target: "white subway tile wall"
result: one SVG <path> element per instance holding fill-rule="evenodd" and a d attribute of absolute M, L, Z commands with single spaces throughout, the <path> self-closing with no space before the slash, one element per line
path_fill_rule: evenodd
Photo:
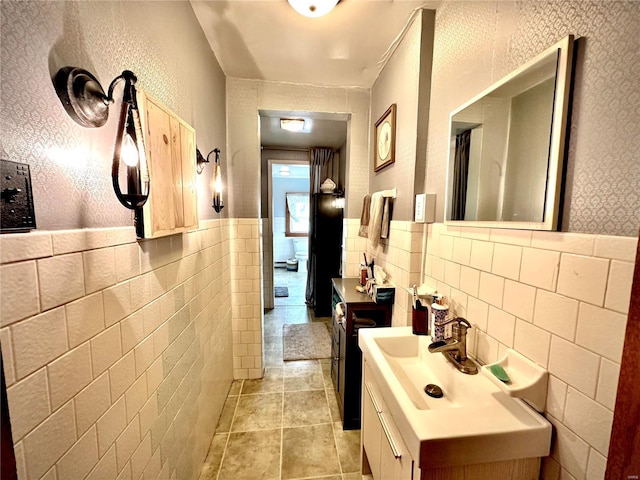
<path fill-rule="evenodd" d="M 388 281 L 396 286 L 392 322 L 393 326 L 400 326 L 411 325 L 411 296 L 408 291 L 414 284 L 419 285 L 422 266 L 423 224 L 418 224 L 406 221 L 390 221 L 389 239 L 382 239 L 380 244 L 374 250 L 370 245 L 368 239 L 358 236 L 360 223 L 359 219 L 344 219 L 343 224 L 343 246 L 342 277 L 359 277 L 359 266 L 363 259 L 363 253 L 367 253 L 367 260 L 374 259 L 376 264 L 383 268 L 388 276 Z M 451 262 L 447 273 L 451 278 L 460 281 L 460 266 Z M 467 245 L 461 244 L 458 248 L 458 255 L 462 258 L 466 258 Z M 453 256 L 453 238 L 450 243 L 449 257 Z M 444 279 L 446 266 L 443 262 L 441 275 Z"/>
<path fill-rule="evenodd" d="M 233 298 L 232 326 L 234 347 L 233 360 L 233 373 L 235 379 L 253 379 L 262 377 L 264 370 L 263 364 L 262 345 L 263 334 L 262 330 L 263 298 L 261 291 L 263 270 L 261 265 L 262 243 L 261 239 L 262 231 L 262 221 L 258 219 L 230 219 L 229 223 L 231 283 L 231 294 Z"/>
<path fill-rule="evenodd" d="M 543 461 L 542 479 L 558 480 L 561 469 L 576 478 L 603 478 L 616 393 L 638 238 L 551 232 L 530 232 L 513 230 L 452 228 L 439 223 L 428 226 L 424 283 L 456 300 L 458 287 L 466 296 L 466 317 L 475 328 L 471 330 L 468 345 L 470 354 L 482 363 L 496 361 L 510 346 L 550 371 L 545 416 L 555 425 L 556 435 L 552 455 Z M 453 263 L 459 265 L 460 275 L 458 280 Z M 472 246 L 467 258 L 467 242 Z"/>
<path fill-rule="evenodd" d="M 234 373 L 245 378 L 262 374 L 260 277 L 259 220 L 202 220 L 200 230 L 160 239 L 136 242 L 133 228 L 41 232 L 0 236 L 2 310 L 0 336 L 19 475 L 21 479 L 106 478 L 192 478 L 203 463 Z M 240 317 L 232 317 L 232 297 L 252 309 L 242 309 L 245 330 L 235 328 Z M 252 355 L 233 357 L 246 343 Z"/>
<path fill-rule="evenodd" d="M 37 275 L 36 262 L 32 261 L 23 262 L 5 265 L 0 266 L 0 287 L 2 290 L 2 301 L 0 305 L 0 314 L 1 318 L 0 325 L 4 327 L 9 324 L 30 316 L 40 311 Z"/>

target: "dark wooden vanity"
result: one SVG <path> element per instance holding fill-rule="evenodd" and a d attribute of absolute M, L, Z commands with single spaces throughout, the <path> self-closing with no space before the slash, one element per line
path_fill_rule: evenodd
<path fill-rule="evenodd" d="M 361 422 L 361 392 L 362 370 L 362 354 L 358 346 L 358 332 L 359 328 L 391 327 L 392 303 L 376 303 L 365 293 L 356 292 L 356 287 L 360 284 L 358 278 L 333 278 L 332 283 L 332 331 L 331 374 L 342 419 L 343 429 L 359 429 Z M 344 304 L 344 316 L 340 319 L 336 314 L 336 306 L 339 302 Z"/>

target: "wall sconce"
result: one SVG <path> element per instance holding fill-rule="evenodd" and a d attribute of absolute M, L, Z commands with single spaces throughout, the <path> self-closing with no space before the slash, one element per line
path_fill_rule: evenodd
<path fill-rule="evenodd" d="M 70 117 L 80 125 L 89 128 L 101 127 L 106 123 L 110 104 L 114 103 L 113 92 L 118 81 L 124 81 L 123 95 L 115 143 L 112 167 L 112 182 L 115 193 L 120 203 L 128 209 L 135 210 L 136 228 L 141 227 L 141 209 L 148 199 L 150 186 L 148 166 L 146 159 L 142 128 L 139 113 L 135 85 L 137 78 L 131 71 L 125 70 L 110 83 L 107 96 L 98 80 L 89 72 L 83 69 L 74 67 L 64 67 L 57 72 L 54 81 L 57 94 Z M 126 167 L 127 193 L 122 193 L 120 186 L 120 168 L 122 162 Z"/>
<path fill-rule="evenodd" d="M 199 175 L 203 172 L 205 165 L 209 163 L 209 158 L 204 158 L 199 150 L 199 149 L 196 148 L 196 170 Z"/>
<path fill-rule="evenodd" d="M 219 155 L 220 153 L 220 149 L 216 148 L 214 150 L 210 151 L 205 159 L 196 149 L 197 163 L 199 169 L 197 173 L 201 173 L 200 166 L 201 165 L 203 170 L 205 163 L 210 163 L 209 158 L 212 153 L 215 153 L 213 180 L 213 197 L 212 206 L 218 214 L 224 207 L 222 196 L 222 178 Z"/>
<path fill-rule="evenodd" d="M 215 153 L 214 170 L 214 176 L 213 174 L 214 181 L 213 202 L 212 206 L 218 214 L 224 207 L 222 196 L 222 183 L 221 170 L 219 156 L 220 150 L 217 148 L 212 151 Z"/>

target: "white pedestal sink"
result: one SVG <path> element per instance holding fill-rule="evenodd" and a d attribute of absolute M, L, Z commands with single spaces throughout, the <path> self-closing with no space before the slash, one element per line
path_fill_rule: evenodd
<path fill-rule="evenodd" d="M 422 470 L 430 469 L 545 457 L 549 454 L 551 435 L 551 424 L 520 399 L 510 397 L 483 375 L 467 375 L 460 372 L 439 353 L 428 353 L 429 338 L 412 334 L 410 327 L 377 329 L 360 329 L 359 343 L 366 365 L 365 382 L 371 381 L 384 405 L 411 456 Z M 431 398 L 424 391 L 426 384 L 437 384 L 442 390 L 443 398 Z"/>

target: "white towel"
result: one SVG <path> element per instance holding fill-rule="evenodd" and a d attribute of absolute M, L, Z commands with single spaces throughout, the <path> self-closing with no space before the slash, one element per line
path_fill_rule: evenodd
<path fill-rule="evenodd" d="M 380 242 L 380 238 L 382 223 L 384 200 L 382 192 L 374 192 L 371 197 L 369 226 L 368 237 L 371 248 L 376 248 Z"/>

